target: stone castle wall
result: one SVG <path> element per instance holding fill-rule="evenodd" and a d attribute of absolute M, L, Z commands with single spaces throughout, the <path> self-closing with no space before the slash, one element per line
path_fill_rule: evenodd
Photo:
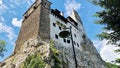
<path fill-rule="evenodd" d="M 40 12 L 38 11 L 40 11 L 39 7 L 40 9 L 40 5 L 36 10 L 33 11 L 35 12 L 30 13 L 32 14 L 28 16 L 30 17 L 28 17 L 22 22 L 22 26 L 20 31 L 19 34 L 18 38 L 16 42 L 16 48 L 20 48 L 18 47 L 21 46 L 23 43 L 24 45 L 24 42 L 28 40 L 30 38 L 37 36 L 38 34 L 39 21 L 40 17 L 38 16 L 40 16 Z"/>
<path fill-rule="evenodd" d="M 39 30 L 39 36 L 42 38 L 40 39 L 47 40 L 45 39 L 50 39 L 50 7 L 51 3 L 45 0 L 45 2 L 44 0 L 41 4 L 43 5 L 41 5 L 40 16 Z"/>
<path fill-rule="evenodd" d="M 23 19 L 21 30 L 20 30 L 18 38 L 16 42 L 15 53 L 19 48 L 19 47 L 25 43 L 25 41 L 26 41 L 31 38 L 36 37 L 36 38 L 39 37 L 43 39 L 50 39 L 50 25 L 49 10 L 47 10 L 51 7 L 50 6 L 51 3 L 45 0 L 46 1 L 41 2 L 41 0 L 36 0 L 36 1 L 28 10 L 24 15 L 24 21 Z M 48 9 L 44 9 L 47 8 L 48 8 Z"/>

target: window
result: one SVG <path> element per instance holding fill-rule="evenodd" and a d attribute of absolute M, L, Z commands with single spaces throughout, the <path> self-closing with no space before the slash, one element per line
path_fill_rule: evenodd
<path fill-rule="evenodd" d="M 66 39 L 64 39 L 63 40 L 66 44 Z"/>
<path fill-rule="evenodd" d="M 26 15 L 24 17 L 26 20 L 28 16 Z"/>
<path fill-rule="evenodd" d="M 58 28 L 61 30 L 61 27 Z"/>
<path fill-rule="evenodd" d="M 76 37 L 76 34 L 73 35 Z"/>
<path fill-rule="evenodd" d="M 83 34 L 82 37 L 84 40 L 86 38 L 85 34 Z"/>
<path fill-rule="evenodd" d="M 70 40 L 67 40 L 67 43 L 70 43 Z"/>
<path fill-rule="evenodd" d="M 54 22 L 53 24 L 54 28 L 56 25 Z"/>
<path fill-rule="evenodd" d="M 58 35 L 56 34 L 55 33 L 55 38 L 58 39 Z"/>
<path fill-rule="evenodd" d="M 79 44 L 77 43 L 78 48 L 79 46 Z"/>

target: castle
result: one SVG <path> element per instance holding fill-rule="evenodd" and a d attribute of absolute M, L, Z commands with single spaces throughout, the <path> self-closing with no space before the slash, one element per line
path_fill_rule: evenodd
<path fill-rule="evenodd" d="M 85 36 L 86 36 L 84 30 L 83 25 L 80 18 L 78 14 L 74 9 L 71 14 L 71 15 L 66 18 L 64 17 L 63 13 L 56 9 L 55 10 L 50 8 L 51 3 L 49 1 L 45 0 L 36 0 L 36 2 L 25 12 L 23 22 L 22 21 L 22 26 L 19 34 L 18 39 L 16 43 L 16 46 L 19 46 L 26 42 L 27 40 L 31 38 L 36 37 L 36 39 L 39 38 L 43 40 L 49 40 L 51 39 L 62 44 L 66 46 L 70 46 L 72 45 L 71 43 L 71 39 L 69 38 L 61 38 L 59 37 L 59 33 L 65 29 L 63 28 L 67 28 L 72 27 L 72 33 L 75 47 L 81 49 L 80 44 L 81 46 L 82 37 Z"/>
<path fill-rule="evenodd" d="M 30 56 L 32 54 L 36 54 L 34 53 L 40 54 L 40 56 L 43 60 L 47 59 L 45 68 L 57 68 L 58 65 L 59 67 L 60 68 L 107 68 L 104 61 L 101 58 L 97 51 L 93 45 L 93 43 L 87 37 L 84 31 L 83 25 L 81 21 L 81 19 L 78 14 L 74 9 L 71 14 L 71 15 L 66 18 L 64 17 L 64 13 L 63 13 L 56 9 L 52 9 L 50 8 L 51 2 L 50 2 L 47 0 L 36 0 L 28 10 L 24 13 L 23 18 L 22 26 L 21 27 L 18 38 L 15 44 L 15 49 L 12 55 L 5 60 L 5 62 L 0 65 L 0 67 L 5 68 L 22 68 L 24 62 L 26 58 Z M 59 55 L 55 56 L 55 57 L 61 61 L 57 62 L 56 62 L 55 58 L 50 57 L 52 56 L 50 45 L 50 40 L 54 41 L 54 44 L 53 44 L 56 49 L 60 51 Z M 69 36 L 62 38 L 60 35 L 61 31 L 62 33 L 63 31 L 67 31 L 69 32 L 71 36 Z M 65 34 L 64 32 L 63 36 Z"/>

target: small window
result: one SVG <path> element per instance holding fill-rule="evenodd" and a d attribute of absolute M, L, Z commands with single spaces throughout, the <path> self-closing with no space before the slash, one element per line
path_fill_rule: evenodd
<path fill-rule="evenodd" d="M 76 37 L 76 34 L 73 35 Z"/>
<path fill-rule="evenodd" d="M 67 43 L 70 43 L 70 40 L 67 40 Z"/>
<path fill-rule="evenodd" d="M 35 3 L 33 7 L 35 10 L 37 7 Z"/>
<path fill-rule="evenodd" d="M 47 5 L 47 3 L 43 3 L 46 5 Z"/>
<path fill-rule="evenodd" d="M 55 33 L 55 38 L 58 39 L 58 35 L 56 34 Z"/>
<path fill-rule="evenodd" d="M 66 39 L 64 39 L 63 40 L 66 44 Z"/>
<path fill-rule="evenodd" d="M 84 33 L 82 37 L 84 40 L 86 37 Z"/>
<path fill-rule="evenodd" d="M 58 28 L 61 30 L 61 27 Z"/>
<path fill-rule="evenodd" d="M 54 22 L 53 24 L 54 28 L 56 25 Z"/>
<path fill-rule="evenodd" d="M 26 20 L 28 16 L 24 16 L 24 17 Z"/>
<path fill-rule="evenodd" d="M 78 48 L 79 46 L 79 44 L 77 43 Z"/>

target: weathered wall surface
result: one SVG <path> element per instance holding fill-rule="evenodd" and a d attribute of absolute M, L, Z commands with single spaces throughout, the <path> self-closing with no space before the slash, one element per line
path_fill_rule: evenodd
<path fill-rule="evenodd" d="M 37 9 L 35 9 L 33 13 L 32 12 L 30 16 L 29 14 L 29 18 L 28 16 L 22 23 L 22 26 L 20 31 L 19 34 L 17 41 L 16 40 L 16 50 L 14 51 L 19 50 L 17 48 L 20 48 L 18 47 L 24 44 L 24 42 L 25 42 L 29 39 L 36 36 L 37 38 L 39 26 L 39 21 L 40 17 L 38 16 L 40 16 L 40 12 L 38 11 L 40 11 L 39 7 L 40 9 L 40 5 Z"/>
<path fill-rule="evenodd" d="M 40 39 L 47 40 L 45 39 L 50 39 L 50 18 L 49 13 L 50 15 L 49 10 L 51 3 L 46 0 L 40 1 L 42 0 L 36 0 L 36 1 L 28 10 L 24 15 L 24 21 L 23 19 L 21 30 L 20 30 L 18 38 L 16 42 L 15 52 L 20 49 L 18 49 L 21 45 L 25 44 L 23 43 L 25 42 L 29 39 L 34 37 L 38 37 L 38 36 L 42 38 Z"/>
<path fill-rule="evenodd" d="M 39 26 L 39 34 L 38 35 L 42 38 L 40 39 L 47 40 L 45 39 L 50 39 L 50 7 L 51 3 L 46 0 L 44 0 L 41 5 L 40 15 L 40 19 L 39 23 L 40 21 Z"/>
<path fill-rule="evenodd" d="M 107 68 L 104 61 L 103 61 L 98 53 L 93 45 L 93 44 L 90 40 L 86 38 L 86 43 L 83 45 L 81 45 L 82 49 L 82 52 L 80 49 L 76 48 L 75 47 L 77 61 L 78 67 L 79 68 Z M 55 47 L 59 50 L 61 51 L 61 55 L 59 56 L 60 58 L 64 63 L 65 65 L 66 63 L 66 68 L 77 68 L 75 66 L 75 62 L 73 54 L 73 50 L 72 47 L 67 47 L 63 45 L 56 43 L 55 42 Z M 84 39 L 83 42 L 85 41 Z M 63 68 L 62 66 L 61 68 Z"/>

